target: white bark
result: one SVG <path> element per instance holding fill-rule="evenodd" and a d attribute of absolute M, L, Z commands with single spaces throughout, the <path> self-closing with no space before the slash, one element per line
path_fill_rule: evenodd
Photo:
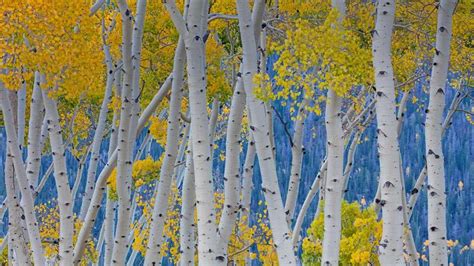
<path fill-rule="evenodd" d="M 429 256 L 431 265 L 448 265 L 446 217 L 446 196 L 444 162 L 444 156 L 442 148 L 442 120 L 445 103 L 445 87 L 447 78 L 450 52 L 450 43 L 452 31 L 452 16 L 457 3 L 457 0 L 442 0 L 438 6 L 438 17 L 436 37 L 435 52 L 431 74 L 429 96 L 429 104 L 426 112 L 425 135 L 427 168 L 428 184 L 427 188 L 428 204 L 428 224 Z"/>
<path fill-rule="evenodd" d="M 28 147 L 27 152 L 28 152 L 26 164 L 27 169 L 26 170 L 28 179 L 31 185 L 36 186 L 38 182 L 38 178 L 40 165 L 41 161 L 41 150 L 42 148 L 40 144 L 41 140 L 41 130 L 44 113 L 43 101 L 42 98 L 40 84 L 41 77 L 39 72 L 35 72 L 35 76 L 32 97 L 30 107 L 30 116 L 28 130 Z"/>
<path fill-rule="evenodd" d="M 100 150 L 104 134 L 108 112 L 109 110 L 108 106 L 112 98 L 112 89 L 114 82 L 114 69 L 110 52 L 110 48 L 107 44 L 103 46 L 107 71 L 106 86 L 104 96 L 99 113 L 97 125 L 95 130 L 87 173 L 87 178 L 84 195 L 82 202 L 79 218 L 83 220 L 91 200 L 94 188 L 97 169 L 100 157 Z"/>
<path fill-rule="evenodd" d="M 182 190 L 182 203 L 180 225 L 180 250 L 181 254 L 180 261 L 180 265 L 194 265 L 195 243 L 195 234 L 194 213 L 196 200 L 195 189 L 194 169 L 191 142 L 186 155 L 186 165 Z"/>
<path fill-rule="evenodd" d="M 304 151 L 303 142 L 303 138 L 304 124 L 306 119 L 306 115 L 305 106 L 307 101 L 308 100 L 304 99 L 299 108 L 297 116 L 294 127 L 294 131 L 292 141 L 292 145 L 291 149 L 292 153 L 292 157 L 290 175 L 288 188 L 285 206 L 285 212 L 287 216 L 287 221 L 291 228 L 291 223 L 292 223 L 296 205 L 300 182 L 301 176 L 302 163 Z"/>
<path fill-rule="evenodd" d="M 375 29 L 373 33 L 373 62 L 375 74 L 375 79 L 377 99 L 376 104 L 377 118 L 378 150 L 380 161 L 380 185 L 383 227 L 382 237 L 379 248 L 381 264 L 404 265 L 403 252 L 403 224 L 402 189 L 400 171 L 399 150 L 397 126 L 396 119 L 394 75 L 391 60 L 391 42 L 395 12 L 395 0 L 378 1 Z"/>
<path fill-rule="evenodd" d="M 325 113 L 327 142 L 328 163 L 326 180 L 324 210 L 324 233 L 323 244 L 322 265 L 338 265 L 339 257 L 339 248 L 341 229 L 341 214 L 342 192 L 344 183 L 343 178 L 343 155 L 344 149 L 341 114 L 342 98 L 336 95 L 335 90 L 329 90 L 327 96 Z"/>
<path fill-rule="evenodd" d="M 22 81 L 21 87 L 17 92 L 17 126 L 18 138 L 20 146 L 20 149 L 23 149 L 25 137 L 25 122 L 26 100 L 26 82 Z"/>
<path fill-rule="evenodd" d="M 287 223 L 277 178 L 275 161 L 269 136 L 270 130 L 266 116 L 267 112 L 264 102 L 257 100 L 254 94 L 254 88 L 253 77 L 257 71 L 257 51 L 254 30 L 248 5 L 248 1 L 236 1 L 239 20 L 239 25 L 243 50 L 243 72 L 242 76 L 247 97 L 247 103 L 251 116 L 251 127 L 252 133 L 255 139 L 256 149 L 262 174 L 262 187 L 268 207 L 268 211 L 272 233 L 280 264 L 283 265 L 296 265 L 296 258 L 292 247 L 290 231 Z"/>
<path fill-rule="evenodd" d="M 96 182 L 94 191 L 90 205 L 78 236 L 74 251 L 74 264 L 78 264 L 82 259 L 89 235 L 95 222 L 98 211 L 100 209 L 103 195 L 106 188 L 106 183 L 108 178 L 117 164 L 118 154 L 118 149 L 115 149 L 109 157 L 108 161 L 102 170 Z M 139 119 L 136 131 L 139 132 L 142 130 L 154 111 L 161 102 L 170 88 L 171 78 L 168 77 L 152 100 L 142 113 Z"/>
<path fill-rule="evenodd" d="M 328 90 L 327 94 L 325 114 L 327 145 L 327 160 L 328 162 L 325 191 L 324 214 L 324 228 L 323 245 L 321 265 L 338 265 L 339 261 L 339 255 L 341 231 L 341 215 L 342 193 L 344 184 L 343 175 L 344 143 L 342 125 L 342 115 L 341 111 L 342 105 L 342 97 L 338 96 L 334 90 L 334 88 Z M 342 20 L 345 15 L 345 0 L 332 0 L 332 7 L 338 10 L 339 14 L 339 18 L 336 27 L 342 27 Z"/>
<path fill-rule="evenodd" d="M 244 164 L 242 173 L 241 204 L 240 202 L 241 207 L 241 211 L 240 218 L 246 217 L 248 222 L 250 218 L 250 210 L 251 198 L 253 187 L 254 163 L 255 163 L 256 151 L 255 144 L 250 133 L 248 142 L 247 151 Z"/>
<path fill-rule="evenodd" d="M 151 221 L 149 238 L 144 265 L 161 264 L 161 260 L 160 251 L 164 236 L 163 237 L 164 226 L 167 216 L 168 204 L 168 200 L 171 190 L 172 178 L 179 145 L 179 121 L 180 115 L 184 75 L 185 55 L 183 39 L 180 39 L 177 46 L 174 59 L 173 74 L 171 97 L 169 104 L 167 135 L 165 151 L 165 155 L 160 172 L 160 178 L 157 183 L 158 187 Z"/>
<path fill-rule="evenodd" d="M 39 233 L 38 223 L 34 211 L 34 201 L 27 177 L 26 171 L 23 164 L 13 119 L 13 114 L 10 103 L 7 98 L 6 91 L 1 82 L 0 84 L 0 103 L 2 108 L 4 123 L 7 135 L 8 143 L 10 148 L 7 156 L 13 160 L 14 167 L 16 170 L 16 178 L 19 185 L 22 197 L 21 204 L 23 209 L 29 238 L 35 265 L 44 265 L 44 255 Z"/>
<path fill-rule="evenodd" d="M 133 81 L 133 76 L 134 72 L 132 62 L 132 37 L 133 17 L 126 1 L 122 0 L 118 2 L 121 15 L 122 23 L 122 52 L 124 76 L 124 82 L 122 90 L 121 101 L 120 122 L 119 127 L 117 152 L 118 150 L 116 185 L 116 189 L 118 197 L 118 210 L 117 225 L 114 240 L 114 247 L 112 257 L 112 265 L 125 265 L 127 239 L 126 237 L 129 231 L 131 203 L 131 190 L 132 186 L 131 169 L 132 162 L 131 153 L 132 146 L 130 137 L 130 126 L 133 119 L 133 114 L 132 109 L 134 104 L 134 100 L 132 95 Z"/>
<path fill-rule="evenodd" d="M 111 264 L 113 248 L 113 242 L 114 222 L 116 206 L 116 202 L 107 197 L 106 199 L 104 227 L 104 246 L 105 244 L 104 253 L 104 264 L 109 265 Z M 117 139 L 118 135 L 117 128 L 117 122 L 119 118 L 119 114 L 115 109 L 112 121 L 112 128 L 110 137 L 109 141 L 108 154 L 108 158 L 112 158 L 111 157 L 117 146 Z M 120 81 L 116 78 L 121 79 L 121 75 L 116 73 L 115 75 L 116 79 L 115 81 L 116 85 L 116 95 L 120 95 L 121 89 Z M 106 196 L 110 195 L 111 191 L 109 187 L 107 188 Z"/>
<path fill-rule="evenodd" d="M 210 148 L 209 123 L 207 114 L 206 81 L 204 38 L 203 38 L 206 33 L 208 12 L 208 3 L 203 1 L 191 1 L 188 10 L 186 27 L 183 17 L 177 9 L 174 1 L 167 1 L 165 4 L 177 29 L 184 38 L 186 54 L 191 122 L 191 131 L 193 135 L 190 142 L 192 146 L 195 177 L 196 197 L 196 202 L 198 217 L 198 249 L 199 263 L 203 265 L 217 265 L 223 262 L 225 258 L 222 254 L 216 254 L 218 241 L 217 227 L 215 223 L 216 218 L 214 206 L 212 171 L 212 165 L 210 159 Z"/>
<path fill-rule="evenodd" d="M 60 221 L 59 254 L 59 261 L 60 265 L 66 265 L 71 264 L 73 252 L 73 241 L 74 223 L 72 205 L 73 207 L 71 190 L 69 185 L 65 154 L 65 148 L 63 142 L 62 133 L 56 101 L 48 97 L 48 91 L 44 90 L 43 92 L 43 100 L 46 112 L 50 142 L 53 158 L 55 183 L 58 194 L 58 201 Z"/>
<path fill-rule="evenodd" d="M 231 107 L 227 124 L 225 161 L 224 176 L 224 204 L 219 224 L 220 241 L 221 242 L 219 246 L 223 251 L 225 259 L 227 257 L 227 248 L 230 237 L 236 221 L 239 207 L 240 185 L 240 162 L 239 158 L 240 152 L 240 134 L 242 126 L 242 121 L 245 104 L 245 95 L 242 80 L 240 79 L 236 82 L 236 87 L 232 96 Z"/>
<path fill-rule="evenodd" d="M 8 236 L 4 237 L 3 241 L 8 241 L 9 250 L 8 251 L 12 256 L 14 260 L 11 263 L 21 265 L 31 265 L 29 250 L 24 240 L 23 227 L 22 229 L 23 224 L 21 218 L 21 212 L 19 199 L 16 190 L 14 176 L 14 168 L 11 158 L 7 158 L 5 162 L 4 175 L 8 208 L 9 208 L 8 223 Z"/>
<path fill-rule="evenodd" d="M 298 243 L 302 226 L 306 213 L 318 191 L 320 191 L 320 186 L 321 180 L 325 177 L 327 170 L 327 159 L 323 160 L 323 161 L 319 171 L 312 184 L 310 190 L 307 195 L 296 220 L 293 230 L 292 241 L 294 246 L 296 247 Z M 319 214 L 318 210 L 314 216 L 317 217 Z"/>

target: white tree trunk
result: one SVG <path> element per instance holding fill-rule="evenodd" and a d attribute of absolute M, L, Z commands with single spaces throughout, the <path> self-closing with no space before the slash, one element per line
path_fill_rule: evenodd
<path fill-rule="evenodd" d="M 131 176 L 132 154 L 131 150 L 132 146 L 130 136 L 130 126 L 133 119 L 133 114 L 132 109 L 134 104 L 134 100 L 132 95 L 133 81 L 133 75 L 134 73 L 132 61 L 132 39 L 133 17 L 125 0 L 118 1 L 122 22 L 122 53 L 124 76 L 124 81 L 121 98 L 121 107 L 117 149 L 118 153 L 117 166 L 116 187 L 118 198 L 118 210 L 117 225 L 114 240 L 114 247 L 112 257 L 112 265 L 124 265 L 125 261 L 127 246 L 127 237 L 129 230 L 131 211 L 131 196 L 132 180 Z"/>
<path fill-rule="evenodd" d="M 250 133 L 248 143 L 246 155 L 242 173 L 241 201 L 240 206 L 241 204 L 241 211 L 240 218 L 246 217 L 248 222 L 250 218 L 250 212 L 251 198 L 253 187 L 254 163 L 255 163 L 256 151 L 255 144 Z"/>
<path fill-rule="evenodd" d="M 328 161 L 325 192 L 324 213 L 324 233 L 323 244 L 322 265 L 338 265 L 339 257 L 339 247 L 341 231 L 341 214 L 342 192 L 344 183 L 343 178 L 343 157 L 344 147 L 341 114 L 342 98 L 336 95 L 335 90 L 329 90 L 327 95 L 325 115 L 326 125 Z"/>
<path fill-rule="evenodd" d="M 82 259 L 89 235 L 95 222 L 96 217 L 101 205 L 103 195 L 106 188 L 106 183 L 108 178 L 117 164 L 118 154 L 118 149 L 115 149 L 109 157 L 108 161 L 102 170 L 96 182 L 94 191 L 91 202 L 82 226 L 80 230 L 74 250 L 74 264 L 78 264 Z M 136 131 L 140 132 L 144 127 L 153 113 L 166 95 L 170 87 L 171 79 L 169 76 L 149 104 L 142 113 L 139 119 Z"/>
<path fill-rule="evenodd" d="M 191 1 L 189 5 L 186 24 L 173 1 L 166 1 L 165 4 L 176 27 L 184 39 L 186 52 L 190 108 L 192 137 L 191 140 L 192 146 L 195 177 L 196 197 L 196 202 L 198 217 L 198 249 L 199 263 L 203 265 L 218 265 L 224 261 L 224 254 L 217 254 L 217 250 L 218 238 L 213 194 L 212 165 L 210 159 L 210 148 L 209 121 L 207 113 L 206 82 L 204 35 L 206 34 L 208 11 L 208 3 L 203 1 Z"/>
<path fill-rule="evenodd" d="M 378 2 L 375 29 L 373 33 L 373 62 L 375 74 L 376 93 L 377 131 L 378 150 L 380 161 L 380 186 L 383 226 L 383 230 L 382 237 L 379 248 L 380 256 L 380 261 L 382 265 L 404 265 L 403 252 L 403 226 L 402 187 L 401 185 L 398 136 L 396 119 L 394 75 L 391 60 L 391 42 L 395 12 L 395 1 L 391 0 L 387 0 Z"/>
<path fill-rule="evenodd" d="M 305 99 L 301 104 L 298 111 L 297 117 L 295 123 L 291 149 L 292 153 L 292 157 L 290 174 L 289 183 L 285 205 L 285 212 L 287 216 L 287 221 L 290 226 L 292 222 L 295 210 L 301 176 L 302 163 L 304 151 L 303 142 L 303 137 L 304 125 L 306 118 L 306 114 L 305 107 L 307 100 Z"/>
<path fill-rule="evenodd" d="M 109 108 L 109 104 L 112 98 L 112 89 L 114 82 L 114 69 L 110 52 L 110 48 L 107 44 L 103 46 L 107 71 L 106 86 L 104 96 L 99 113 L 99 116 L 97 126 L 95 130 L 87 173 L 87 179 L 79 217 L 82 221 L 85 216 L 91 200 L 94 188 L 97 169 L 100 157 L 100 150 L 104 134 Z"/>
<path fill-rule="evenodd" d="M 164 151 L 165 155 L 160 172 L 160 178 L 157 183 L 158 187 L 151 221 L 149 238 L 145 260 L 145 265 L 161 264 L 161 260 L 160 251 L 164 236 L 163 235 L 164 225 L 167 218 L 168 200 L 171 190 L 172 178 L 179 145 L 179 122 L 180 116 L 184 74 L 185 59 L 184 42 L 180 39 L 177 46 L 174 59 L 173 74 L 171 97 L 169 104 L 169 108 L 166 146 Z"/>
<path fill-rule="evenodd" d="M 227 125 L 226 142 L 224 177 L 224 204 L 222 213 L 219 224 L 220 242 L 221 240 L 219 247 L 221 248 L 225 258 L 227 259 L 227 248 L 230 237 L 236 221 L 239 207 L 240 185 L 240 134 L 242 126 L 242 121 L 245 104 L 245 93 L 243 87 L 242 79 L 238 79 L 232 98 L 232 99 L 230 112 Z"/>
<path fill-rule="evenodd" d="M 257 70 L 257 51 L 254 30 L 248 5 L 248 1 L 236 1 L 238 13 L 240 30 L 243 50 L 243 72 L 242 76 L 247 97 L 247 103 L 251 116 L 251 130 L 255 139 L 256 149 L 262 174 L 263 190 L 267 204 L 273 238 L 278 255 L 280 265 L 296 265 L 296 257 L 292 247 L 290 231 L 287 223 L 277 178 L 275 161 L 269 136 L 270 130 L 266 116 L 265 103 L 257 99 L 254 94 L 254 86 L 253 78 Z"/>
<path fill-rule="evenodd" d="M 23 227 L 22 229 L 23 223 L 21 219 L 21 213 L 19 197 L 16 191 L 14 176 L 14 168 L 11 158 L 6 158 L 4 171 L 4 175 L 7 198 L 7 202 L 9 210 L 8 221 L 8 236 L 4 237 L 3 241 L 8 241 L 8 245 L 9 247 L 8 252 L 12 254 L 13 259 L 12 264 L 17 265 L 31 265 L 29 250 L 24 240 Z"/>
<path fill-rule="evenodd" d="M 22 197 L 21 204 L 23 209 L 29 238 L 33 255 L 33 260 L 36 265 L 44 265 L 44 255 L 41 243 L 38 225 L 34 210 L 34 202 L 31 189 L 28 181 L 26 171 L 24 167 L 14 124 L 12 111 L 10 102 L 8 101 L 6 91 L 1 82 L 0 83 L 0 102 L 3 113 L 4 125 L 6 130 L 9 147 L 8 157 L 12 159 L 16 173 L 16 178 L 19 185 Z"/>
<path fill-rule="evenodd" d="M 182 203 L 180 225 L 180 250 L 181 254 L 180 261 L 180 265 L 184 266 L 187 265 L 194 265 L 195 243 L 195 234 L 194 213 L 196 200 L 195 189 L 194 169 L 191 143 L 190 141 L 186 157 L 186 165 L 182 190 Z"/>
<path fill-rule="evenodd" d="M 319 171 L 311 186 L 310 190 L 307 195 L 299 213 L 298 214 L 296 222 L 293 229 L 292 242 L 296 248 L 300 237 L 300 234 L 302 226 L 306 213 L 318 191 L 320 192 L 321 180 L 324 179 L 327 171 L 327 159 L 323 160 L 323 161 Z M 317 217 L 320 211 L 316 211 L 315 217 Z"/>
<path fill-rule="evenodd" d="M 341 111 L 342 105 L 342 97 L 338 96 L 334 90 L 334 88 L 328 90 L 327 94 L 325 114 L 327 142 L 327 160 L 328 162 L 325 191 L 324 214 L 324 226 L 323 249 L 321 265 L 338 265 L 339 261 L 339 255 L 341 231 L 341 215 L 342 193 L 344 184 L 343 175 L 344 143 L 342 125 L 342 115 Z M 342 27 L 342 20 L 345 15 L 345 0 L 332 0 L 332 7 L 338 10 L 339 14 L 338 24 L 334 27 Z"/>
<path fill-rule="evenodd" d="M 428 228 L 429 250 L 430 265 L 447 265 L 448 261 L 447 244 L 446 239 L 447 235 L 446 222 L 446 195 L 444 165 L 444 156 L 442 148 L 442 120 L 445 103 L 445 89 L 448 71 L 450 51 L 450 43 L 452 31 L 452 16 L 457 3 L 457 0 L 442 0 L 438 6 L 438 17 L 436 37 L 435 52 L 431 74 L 429 96 L 429 104 L 426 113 L 425 136 L 428 184 L 427 188 L 428 204 Z"/>
<path fill-rule="evenodd" d="M 72 197 L 71 190 L 69 185 L 65 154 L 65 148 L 63 142 L 62 133 L 56 101 L 48 97 L 48 91 L 44 90 L 43 92 L 43 100 L 46 111 L 46 115 L 48 123 L 48 129 L 50 138 L 50 142 L 53 158 L 55 183 L 58 194 L 58 202 L 60 218 L 59 256 L 59 261 L 60 265 L 66 265 L 71 264 L 73 252 L 73 243 L 74 221 L 72 206 Z"/>
<path fill-rule="evenodd" d="M 26 101 L 26 83 L 27 82 L 23 81 L 20 88 L 17 93 L 17 128 L 18 136 L 20 147 L 20 149 L 23 149 L 25 136 L 25 123 Z"/>
<path fill-rule="evenodd" d="M 32 97 L 30 107 L 30 116 L 28 130 L 28 147 L 27 152 L 28 152 L 26 164 L 27 169 L 26 170 L 29 181 L 31 185 L 36 186 L 38 182 L 38 178 L 41 161 L 41 150 L 42 148 L 40 144 L 41 140 L 41 131 L 44 114 L 43 100 L 42 98 L 40 84 L 41 76 L 39 72 L 35 72 L 35 76 Z"/>

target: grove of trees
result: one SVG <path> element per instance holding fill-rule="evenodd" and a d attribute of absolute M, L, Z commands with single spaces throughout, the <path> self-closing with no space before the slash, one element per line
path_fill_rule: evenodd
<path fill-rule="evenodd" d="M 398 0 L 359 1 L 343 0 L 162 0 L 75 0 L 0 0 L 0 166 L 1 195 L 0 262 L 6 265 L 424 265 L 474 265 L 473 192 L 473 123 L 474 2 L 467 0 L 412 1 Z M 459 135 L 447 138 L 454 122 L 463 127 Z M 466 226 L 463 235 L 454 235 L 460 225 Z M 455 143 L 458 150 L 448 149 L 446 143 Z M 407 132 L 418 132 L 411 140 Z M 367 157 L 375 168 L 367 168 Z"/>

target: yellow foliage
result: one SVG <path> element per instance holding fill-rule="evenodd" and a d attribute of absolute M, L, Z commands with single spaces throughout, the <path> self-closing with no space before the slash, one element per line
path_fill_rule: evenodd
<path fill-rule="evenodd" d="M 377 220 L 377 216 L 373 208 L 362 209 L 358 202 L 349 203 L 343 200 L 342 207 L 342 229 L 339 258 L 342 265 L 379 265 L 376 250 L 382 234 L 382 222 Z M 322 253 L 322 245 L 324 222 L 324 214 L 322 211 L 319 216 L 313 221 L 308 231 L 308 235 L 303 241 L 303 253 L 302 257 L 305 265 L 319 265 Z"/>
<path fill-rule="evenodd" d="M 60 229 L 59 218 L 59 209 L 56 203 L 47 202 L 49 203 L 40 204 L 35 207 L 40 228 L 40 233 L 46 258 L 53 258 L 59 255 L 59 233 Z M 88 265 L 97 261 L 98 255 L 96 250 L 94 241 L 90 239 L 88 240 L 86 248 L 83 261 L 82 260 L 80 265 Z M 73 241 L 75 244 L 79 232 L 82 226 L 82 221 L 75 216 L 74 217 L 74 230 Z"/>
<path fill-rule="evenodd" d="M 255 83 L 261 85 L 256 91 L 257 96 L 264 100 L 289 99 L 293 103 L 302 97 L 312 102 L 304 108 L 317 114 L 321 113 L 319 106 L 324 99 L 321 92 L 322 89 L 331 89 L 341 96 L 347 95 L 350 91 L 358 86 L 370 84 L 372 79 L 372 62 L 369 38 L 373 25 L 373 19 L 368 15 L 373 11 L 373 6 L 369 4 L 359 4 L 348 9 L 348 17 L 341 23 L 337 23 L 339 13 L 328 6 L 328 1 L 301 1 L 300 5 L 306 9 L 298 7 L 295 14 L 296 18 L 291 22 L 286 33 L 285 39 L 280 42 L 273 42 L 270 49 L 278 54 L 278 58 L 273 66 L 276 73 L 272 80 L 265 74 L 256 74 Z M 294 7 L 282 3 L 282 9 L 291 13 Z M 307 10 L 315 10 L 314 16 L 305 16 Z M 300 104 L 296 103 L 292 110 L 299 110 Z M 320 93 L 314 88 L 320 88 Z M 300 12 L 305 9 L 303 16 Z"/>
<path fill-rule="evenodd" d="M 158 180 L 161 168 L 163 156 L 161 156 L 156 162 L 150 155 L 144 159 L 133 162 L 132 171 L 132 178 L 134 182 L 134 188 L 137 188 L 156 180 Z M 114 199 L 118 198 L 117 197 L 116 193 L 117 171 L 116 167 L 112 172 L 107 181 L 107 185 L 109 186 L 110 190 L 109 198 Z"/>

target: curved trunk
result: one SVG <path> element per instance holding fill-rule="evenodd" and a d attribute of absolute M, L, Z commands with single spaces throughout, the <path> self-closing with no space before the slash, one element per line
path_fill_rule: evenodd
<path fill-rule="evenodd" d="M 129 230 L 131 211 L 131 196 L 132 180 L 131 176 L 132 158 L 132 142 L 130 128 L 131 123 L 134 119 L 132 110 L 135 103 L 132 93 L 133 89 L 133 76 L 134 72 L 132 60 L 133 56 L 132 52 L 133 38 L 132 40 L 133 17 L 126 1 L 122 0 L 117 2 L 120 10 L 122 22 L 122 53 L 124 76 L 124 80 L 121 97 L 121 103 L 120 120 L 118 136 L 116 189 L 118 198 L 118 213 L 116 230 L 114 240 L 114 246 L 112 256 L 112 263 L 115 265 L 125 265 L 127 238 Z M 136 139 L 133 138 L 133 144 Z"/>
<path fill-rule="evenodd" d="M 325 159 L 322 164 L 318 173 L 311 186 L 310 190 L 307 195 L 299 213 L 298 214 L 296 222 L 293 229 L 292 241 L 294 246 L 297 247 L 298 242 L 300 237 L 301 228 L 307 211 L 309 207 L 320 188 L 320 184 L 326 173 L 327 169 L 327 159 Z M 315 216 L 316 218 L 319 214 L 318 210 Z"/>
<path fill-rule="evenodd" d="M 296 265 L 296 259 L 291 242 L 290 230 L 287 224 L 276 172 L 276 167 L 271 142 L 269 135 L 270 131 L 266 115 L 267 111 L 265 107 L 265 103 L 257 99 L 254 94 L 254 87 L 253 78 L 257 70 L 257 51 L 254 30 L 248 5 L 248 1 L 240 1 L 236 1 L 237 6 L 242 45 L 243 49 L 243 79 L 247 102 L 251 116 L 251 130 L 254 137 L 260 166 L 262 175 L 262 188 L 267 203 L 271 229 L 279 260 L 280 265 Z"/>
<path fill-rule="evenodd" d="M 87 240 L 94 224 L 97 214 L 101 206 L 102 198 L 106 187 L 106 183 L 108 178 L 117 164 L 118 154 L 117 148 L 110 155 L 108 160 L 97 179 L 91 202 L 82 226 L 79 233 L 74 250 L 74 265 L 78 264 L 82 259 L 87 242 Z M 142 113 L 138 121 L 136 131 L 140 132 L 148 121 L 151 116 L 163 99 L 170 88 L 171 78 L 168 77 L 152 100 Z"/>
<path fill-rule="evenodd" d="M 224 205 L 219 224 L 220 242 L 221 240 L 220 246 L 227 259 L 227 248 L 230 237 L 236 221 L 239 207 L 240 185 L 240 162 L 239 158 L 240 152 L 240 134 L 242 126 L 242 121 L 245 104 L 245 94 L 243 88 L 242 80 L 238 79 L 232 98 L 232 99 L 230 112 L 227 125 L 225 161 L 224 180 Z"/>
<path fill-rule="evenodd" d="M 112 62 L 112 58 L 109 46 L 105 45 L 104 44 L 103 49 L 106 57 L 107 73 L 106 87 L 104 96 L 99 113 L 99 116 L 97 126 L 95 130 L 87 173 L 87 178 L 85 190 L 80 212 L 79 218 L 83 220 L 85 216 L 91 200 L 94 188 L 97 169 L 100 157 L 100 150 L 104 134 L 109 108 L 109 104 L 112 98 L 112 89 L 114 81 L 114 71 Z"/>
<path fill-rule="evenodd" d="M 194 167 L 193 162 L 192 147 L 189 147 L 186 155 L 186 165 L 182 190 L 182 203 L 180 225 L 180 250 L 181 254 L 180 261 L 180 265 L 184 266 L 187 265 L 194 265 L 195 243 L 195 233 L 194 214 L 196 199 L 195 190 Z"/>
<path fill-rule="evenodd" d="M 294 128 L 293 140 L 291 149 L 292 153 L 292 157 L 290 175 L 289 183 L 285 206 L 285 212 L 287 215 L 287 221 L 291 228 L 291 226 L 295 210 L 298 194 L 301 175 L 302 163 L 304 151 L 303 142 L 303 137 L 304 125 L 306 117 L 305 107 L 307 99 L 303 101 L 298 112 Z"/>
<path fill-rule="evenodd" d="M 73 247 L 73 241 L 74 223 L 72 206 L 72 197 L 71 190 L 69 185 L 65 154 L 65 149 L 62 136 L 62 130 L 59 121 L 59 116 L 56 101 L 48 97 L 48 91 L 43 90 L 43 100 L 46 111 L 46 115 L 49 128 L 48 129 L 50 138 L 50 142 L 53 158 L 54 174 L 56 186 L 58 194 L 58 201 L 60 222 L 59 257 L 59 261 L 60 265 L 67 265 L 72 261 Z"/>
<path fill-rule="evenodd" d="M 184 44 L 181 38 L 175 52 L 171 98 L 169 104 L 167 135 L 165 151 L 165 155 L 160 172 L 160 177 L 157 190 L 150 228 L 150 232 L 145 261 L 145 265 L 161 264 L 160 255 L 161 245 L 163 241 L 163 235 L 164 225 L 167 218 L 168 200 L 171 190 L 172 178 L 179 145 L 178 141 L 179 131 L 179 122 L 181 105 L 184 74 L 184 65 L 185 61 L 184 54 Z"/>
<path fill-rule="evenodd" d="M 31 189 L 28 181 L 26 171 L 23 164 L 21 153 L 19 146 L 13 119 L 13 114 L 9 100 L 8 101 L 6 91 L 1 82 L 0 83 L 0 103 L 2 108 L 4 121 L 9 147 L 7 156 L 12 159 L 16 173 L 16 178 L 19 185 L 22 197 L 21 204 L 23 209 L 29 238 L 33 255 L 33 260 L 35 265 L 43 265 L 45 264 L 43 249 L 41 243 L 38 225 L 34 210 L 34 202 Z"/>
<path fill-rule="evenodd" d="M 250 214 L 250 210 L 251 198 L 253 187 L 254 163 L 255 163 L 256 151 L 255 144 L 250 134 L 249 138 L 245 160 L 243 167 L 242 175 L 241 202 L 241 211 L 240 218 L 246 217 L 248 223 L 249 222 Z"/>
<path fill-rule="evenodd" d="M 447 235 L 446 224 L 446 195 L 444 165 L 444 156 L 442 148 L 442 120 L 445 103 L 445 86 L 447 77 L 450 51 L 450 43 L 452 31 L 452 17 L 457 1 L 455 0 L 442 0 L 438 7 L 438 16 L 435 51 L 430 81 L 429 100 L 429 104 L 426 113 L 425 134 L 428 186 L 428 231 L 430 264 L 435 265 L 448 265 L 448 255 L 446 239 Z"/>
<path fill-rule="evenodd" d="M 8 216 L 8 222 L 9 228 L 8 236 L 4 237 L 3 241 L 8 241 L 8 247 L 9 245 L 8 253 L 12 255 L 13 260 L 11 262 L 15 265 L 31 265 L 29 250 L 24 238 L 22 225 L 20 203 L 18 199 L 17 190 L 15 186 L 14 173 L 14 167 L 11 158 L 7 158 L 5 162 L 4 174 L 7 200 L 7 204 L 9 209 Z"/>
<path fill-rule="evenodd" d="M 379 248 L 381 264 L 404 265 L 403 252 L 403 225 L 402 188 L 400 172 L 400 156 L 396 118 L 394 77 L 391 59 L 391 43 L 395 12 L 395 1 L 391 0 L 378 2 L 375 29 L 373 36 L 373 62 L 375 74 L 376 93 L 377 131 L 378 150 L 380 163 L 380 171 L 379 186 L 381 196 L 380 203 L 382 210 L 383 228 L 382 237 Z"/>

